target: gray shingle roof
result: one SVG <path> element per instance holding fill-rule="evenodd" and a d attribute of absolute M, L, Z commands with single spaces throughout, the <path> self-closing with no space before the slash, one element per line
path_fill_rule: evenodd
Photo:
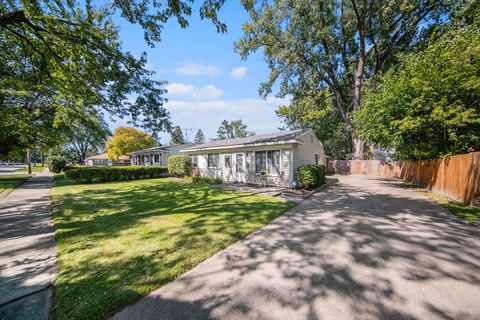
<path fill-rule="evenodd" d="M 201 149 L 210 149 L 227 147 L 232 146 L 245 146 L 259 144 L 268 144 L 283 143 L 287 141 L 297 140 L 299 136 L 311 129 L 303 129 L 305 130 L 300 130 L 285 132 L 280 132 L 276 133 L 259 135 L 251 136 L 243 138 L 239 138 L 223 140 L 217 140 L 207 143 L 183 149 L 182 151 L 191 151 Z"/>
<path fill-rule="evenodd" d="M 181 144 L 172 144 L 168 145 L 165 145 L 157 147 L 147 148 L 148 149 L 139 150 L 129 153 L 130 154 L 146 153 L 150 152 L 154 152 L 163 150 L 167 150 L 173 147 L 180 145 Z M 190 144 L 185 144 L 188 145 L 192 145 Z"/>

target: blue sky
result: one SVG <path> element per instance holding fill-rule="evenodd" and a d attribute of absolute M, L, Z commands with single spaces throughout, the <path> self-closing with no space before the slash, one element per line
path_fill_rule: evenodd
<path fill-rule="evenodd" d="M 240 57 L 233 49 L 233 43 L 241 37 L 243 23 L 248 20 L 248 15 L 238 1 L 227 1 L 219 13 L 221 21 L 227 23 L 228 33 L 217 33 L 213 24 L 208 20 L 200 20 L 196 6 L 187 29 L 183 29 L 173 20 L 166 24 L 162 36 L 162 41 L 153 48 L 148 47 L 143 38 L 143 31 L 137 26 L 132 25 L 119 17 L 116 22 L 120 27 L 121 40 L 125 49 L 138 57 L 144 50 L 148 56 L 148 68 L 156 72 L 156 78 L 168 81 L 168 101 L 164 106 L 170 111 L 172 122 L 182 128 L 193 128 L 193 131 L 183 130 L 191 141 L 197 128 L 201 128 L 207 138 L 214 138 L 219 125 L 222 120 L 242 119 L 247 125 L 249 130 L 258 134 L 276 132 L 281 124 L 274 111 L 280 105 L 288 103 L 287 99 L 269 97 L 265 100 L 259 97 L 258 90 L 260 82 L 268 78 L 268 69 L 261 52 L 251 55 L 247 61 L 242 61 Z M 162 143 L 169 143 L 170 134 L 160 134 Z M 125 125 L 126 121 L 121 120 L 110 124 L 112 129 L 120 125 Z"/>

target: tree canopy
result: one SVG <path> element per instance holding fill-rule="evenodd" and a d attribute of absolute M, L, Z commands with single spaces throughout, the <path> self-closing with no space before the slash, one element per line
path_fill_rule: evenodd
<path fill-rule="evenodd" d="M 156 142 L 154 138 L 146 132 L 136 129 L 132 127 L 117 127 L 114 131 L 113 137 L 106 142 L 107 156 L 111 159 L 118 159 L 119 156 L 125 155 L 131 152 L 153 147 L 155 146 Z"/>
<path fill-rule="evenodd" d="M 356 157 L 361 157 L 363 150 L 363 142 L 353 125 L 351 112 L 361 108 L 361 94 L 364 81 L 385 70 L 391 65 L 396 54 L 410 49 L 429 38 L 430 34 L 449 19 L 449 15 L 455 2 L 450 0 L 410 0 L 400 1 L 394 0 L 380 1 L 336 0 L 318 1 L 314 0 L 292 1 L 242 0 L 244 6 L 248 12 L 251 20 L 243 25 L 244 36 L 234 45 L 236 49 L 245 60 L 253 52 L 263 48 L 264 57 L 270 69 L 270 76 L 260 87 L 260 94 L 265 96 L 272 92 L 275 83 L 279 84 L 278 96 L 292 95 L 293 101 L 304 101 L 305 96 L 317 94 L 326 90 L 332 95 L 334 103 L 351 137 Z"/>
<path fill-rule="evenodd" d="M 142 26 L 147 45 L 153 46 L 160 38 L 162 28 L 167 21 L 173 18 L 183 27 L 187 27 L 193 1 L 187 0 L 175 0 L 162 3 L 154 0 L 136 1 L 119 0 L 93 5 L 90 1 L 82 2 L 62 0 L 56 1 L 0 0 L 0 99 L 0 124 L 2 153 L 7 153 L 16 148 L 30 148 L 38 142 L 51 143 L 73 115 L 77 117 L 87 111 L 104 112 L 113 117 L 128 118 L 130 123 L 155 133 L 170 130 L 171 125 L 168 111 L 163 107 L 164 81 L 152 80 L 153 72 L 146 69 L 146 54 L 136 57 L 122 49 L 117 26 L 113 23 L 113 16 L 119 15 L 130 22 Z M 227 26 L 218 20 L 217 13 L 225 0 L 204 0 L 199 10 L 200 17 L 212 20 L 219 32 L 224 32 Z"/>
<path fill-rule="evenodd" d="M 205 143 L 205 136 L 202 130 L 200 129 L 198 129 L 195 135 L 194 139 L 194 143 L 197 144 L 201 144 Z"/>
<path fill-rule="evenodd" d="M 327 155 L 336 159 L 345 159 L 351 151 L 351 139 L 345 124 L 342 120 L 341 116 L 333 101 L 333 97 L 329 94 L 327 90 L 314 93 L 292 101 L 290 105 L 279 107 L 276 113 L 287 127 L 294 130 L 312 128 L 318 138 L 322 142 L 325 151 Z"/>
<path fill-rule="evenodd" d="M 480 11 L 478 7 L 471 6 L 468 11 L 473 20 L 462 18 L 460 23 L 423 49 L 399 57 L 400 64 L 375 79 L 368 87 L 364 95 L 364 107 L 355 114 L 356 123 L 363 137 L 377 146 L 386 148 L 395 147 L 398 159 L 423 159 L 466 152 L 480 149 Z"/>
<path fill-rule="evenodd" d="M 171 142 L 174 144 L 184 144 L 187 142 L 182 130 L 181 130 L 180 126 L 175 126 L 175 127 L 171 133 Z"/>
<path fill-rule="evenodd" d="M 227 121 L 229 120 L 223 120 L 217 132 L 217 139 L 222 140 L 236 138 L 240 138 L 245 137 L 249 135 L 254 135 L 254 133 L 247 131 L 247 125 L 243 123 L 244 122 L 240 119 L 236 120 Z"/>
<path fill-rule="evenodd" d="M 74 159 L 80 163 L 84 162 L 88 155 L 97 154 L 98 150 L 104 148 L 107 139 L 111 134 L 107 124 L 101 116 L 95 113 L 91 113 L 74 119 L 68 125 L 68 130 L 65 137 L 66 143 L 66 147 L 71 149 L 75 155 Z"/>

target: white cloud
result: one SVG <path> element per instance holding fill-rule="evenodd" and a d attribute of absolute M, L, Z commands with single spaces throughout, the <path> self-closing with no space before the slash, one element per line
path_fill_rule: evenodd
<path fill-rule="evenodd" d="M 213 85 L 209 85 L 199 88 L 194 87 L 193 85 L 189 85 L 181 83 L 172 83 L 165 86 L 168 91 L 168 96 L 181 97 L 187 99 L 199 100 L 208 101 L 219 98 L 223 95 L 224 91 L 218 88 Z"/>
<path fill-rule="evenodd" d="M 235 80 L 241 80 L 245 78 L 247 71 L 247 67 L 243 66 L 239 66 L 241 67 L 236 67 L 232 68 L 229 74 L 230 78 L 234 79 Z"/>
<path fill-rule="evenodd" d="M 181 83 L 172 83 L 165 86 L 168 91 L 168 95 L 177 96 L 181 96 L 190 95 L 195 89 L 193 85 L 188 85 Z"/>
<path fill-rule="evenodd" d="M 227 119 L 227 120 L 242 119 L 247 125 L 247 130 L 260 134 L 277 132 L 279 127 L 282 126 L 280 119 L 276 116 L 275 111 L 280 105 L 289 105 L 291 98 L 282 98 L 268 97 L 266 100 L 258 98 L 249 98 L 232 100 L 220 99 L 208 101 L 184 100 L 171 99 L 164 105 L 171 113 L 173 123 L 178 124 L 186 128 L 202 129 L 206 135 L 207 139 L 216 137 L 216 132 L 222 120 Z M 165 135 L 164 141 L 168 141 L 169 136 Z"/>
<path fill-rule="evenodd" d="M 213 65 L 205 65 L 197 63 L 191 62 L 187 62 L 174 70 L 178 74 L 190 76 L 202 76 L 200 75 L 209 76 L 215 76 L 220 74 L 221 72 L 219 68 L 217 66 Z"/>

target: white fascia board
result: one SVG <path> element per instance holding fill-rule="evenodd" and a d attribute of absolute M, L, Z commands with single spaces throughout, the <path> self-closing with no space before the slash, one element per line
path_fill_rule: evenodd
<path fill-rule="evenodd" d="M 261 143 L 247 144 L 231 145 L 227 146 L 213 147 L 202 148 L 188 149 L 181 150 L 179 151 L 183 153 L 194 152 L 204 151 L 217 150 L 229 149 L 240 148 L 256 147 L 265 146 L 280 145 L 289 144 L 302 144 L 304 143 L 298 140 L 285 140 L 287 141 Z"/>

